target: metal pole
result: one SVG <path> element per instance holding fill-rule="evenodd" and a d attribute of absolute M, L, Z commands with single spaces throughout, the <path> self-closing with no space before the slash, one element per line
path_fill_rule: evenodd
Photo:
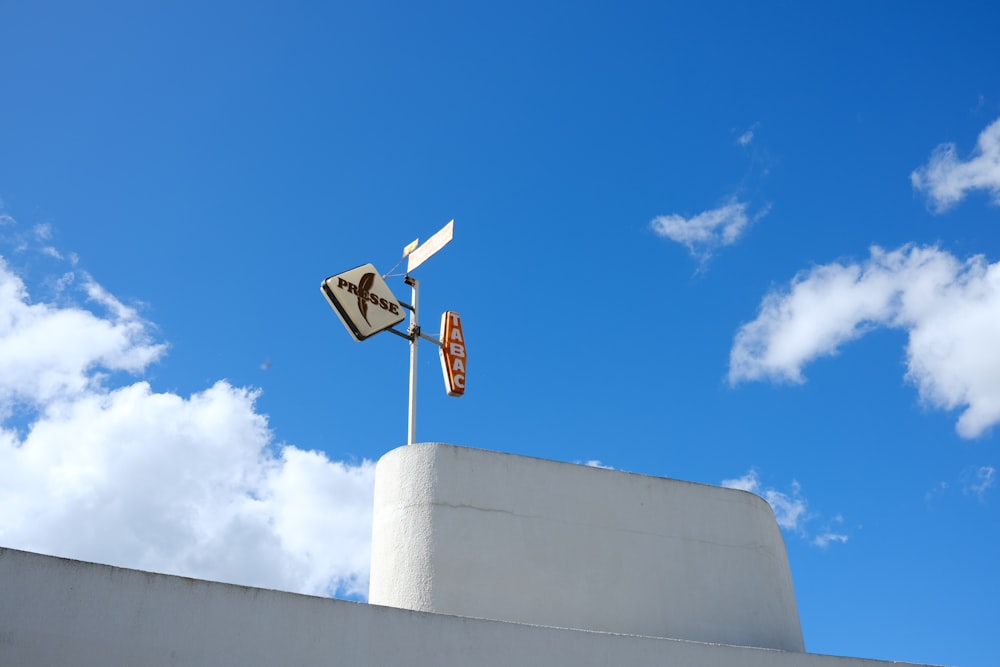
<path fill-rule="evenodd" d="M 406 284 L 410 285 L 412 290 L 412 309 L 410 313 L 410 323 L 408 331 L 410 339 L 410 364 L 409 387 L 408 430 L 408 437 L 407 444 L 414 444 L 416 439 L 416 404 L 417 382 L 417 366 L 418 343 L 420 336 L 420 330 L 418 322 L 419 294 L 419 280 L 407 275 L 405 279 Z"/>

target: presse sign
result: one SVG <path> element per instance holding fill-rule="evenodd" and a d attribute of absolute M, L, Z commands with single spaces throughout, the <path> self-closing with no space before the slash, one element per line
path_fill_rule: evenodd
<path fill-rule="evenodd" d="M 322 282 L 321 289 L 343 323 L 356 340 L 361 341 L 401 322 L 406 318 L 403 309 L 373 265 L 369 263 L 330 277 Z"/>

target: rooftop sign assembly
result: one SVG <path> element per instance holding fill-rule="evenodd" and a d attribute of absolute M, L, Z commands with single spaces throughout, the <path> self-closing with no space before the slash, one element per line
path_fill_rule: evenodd
<path fill-rule="evenodd" d="M 467 361 L 464 335 L 459 314 L 448 310 L 442 317 L 441 340 L 423 333 L 419 324 L 419 280 L 409 274 L 438 252 L 453 239 L 454 218 L 421 245 L 418 238 L 404 247 L 402 259 L 384 277 L 369 263 L 325 279 L 321 284 L 322 292 L 354 339 L 360 342 L 386 329 L 410 342 L 410 371 L 407 443 L 414 444 L 416 435 L 417 356 L 419 339 L 423 338 L 439 347 L 447 394 L 451 396 L 462 396 L 465 392 L 466 365 Z M 404 279 L 405 284 L 411 287 L 412 300 L 409 304 L 396 300 L 383 278 L 401 275 L 392 273 L 403 260 L 407 260 L 407 269 Z M 405 334 L 393 327 L 405 319 L 404 309 L 410 311 L 410 322 Z"/>
<path fill-rule="evenodd" d="M 403 309 L 373 265 L 369 263 L 330 277 L 322 282 L 321 289 L 329 302 L 356 341 L 361 341 L 401 322 L 406 318 Z"/>

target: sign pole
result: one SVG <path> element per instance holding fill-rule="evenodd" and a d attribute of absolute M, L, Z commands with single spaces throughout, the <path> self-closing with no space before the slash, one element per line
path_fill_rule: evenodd
<path fill-rule="evenodd" d="M 416 440 L 416 410 L 418 341 L 420 337 L 420 328 L 418 322 L 419 294 L 419 281 L 408 274 L 405 278 L 405 283 L 411 286 L 412 294 L 412 309 L 410 313 L 410 323 L 408 331 L 410 342 L 409 404 L 408 409 L 408 434 L 407 445 L 413 445 Z"/>

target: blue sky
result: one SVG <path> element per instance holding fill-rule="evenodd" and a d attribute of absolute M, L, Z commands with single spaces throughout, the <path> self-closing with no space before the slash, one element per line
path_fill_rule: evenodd
<path fill-rule="evenodd" d="M 665 3 L 364 3 L 38 3 L 0 5 L 0 544 L 123 565 L 322 594 L 363 596 L 366 589 L 372 462 L 406 439 L 408 345 L 390 333 L 354 343 L 318 290 L 321 279 L 368 262 L 388 272 L 407 243 L 455 220 L 455 240 L 418 270 L 424 328 L 434 333 L 442 310 L 460 311 L 469 347 L 468 391 L 461 399 L 446 397 L 434 346 L 421 345 L 418 438 L 754 490 L 774 505 L 788 545 L 807 649 L 811 652 L 965 666 L 997 664 L 1000 527 L 997 425 L 1000 420 L 1000 56 L 997 3 L 709 3 L 674 8 Z M 409 292 L 397 276 L 388 282 L 402 301 Z"/>

